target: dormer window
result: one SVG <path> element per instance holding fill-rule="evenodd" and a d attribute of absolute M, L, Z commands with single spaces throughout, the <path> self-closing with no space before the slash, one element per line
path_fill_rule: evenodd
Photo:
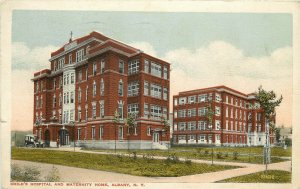
<path fill-rule="evenodd" d="M 84 53 L 84 49 L 81 49 L 77 51 L 76 54 L 76 63 L 79 62 L 83 60 Z"/>

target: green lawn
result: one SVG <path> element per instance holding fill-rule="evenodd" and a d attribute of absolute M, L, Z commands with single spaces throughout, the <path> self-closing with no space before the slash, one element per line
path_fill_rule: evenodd
<path fill-rule="evenodd" d="M 220 183 L 291 183 L 291 172 L 278 170 L 267 170 L 269 171 L 264 171 L 256 173 L 246 175 L 242 176 L 236 177 L 231 178 L 220 181 L 217 182 Z"/>
<path fill-rule="evenodd" d="M 69 152 L 49 150 L 38 149 L 12 148 L 12 159 L 23 160 L 46 163 L 56 164 L 74 167 L 99 170 L 109 171 L 128 174 L 133 175 L 141 176 L 158 177 L 174 177 L 188 175 L 199 174 L 224 170 L 229 169 L 237 168 L 238 167 L 230 166 L 215 165 L 205 164 L 199 164 L 193 163 L 189 161 L 178 161 L 175 159 L 163 160 L 159 160 L 146 156 L 143 158 L 130 157 L 119 155 L 106 155 L 94 154 L 75 152 Z"/>
<path fill-rule="evenodd" d="M 250 163 L 254 163 L 261 164 L 263 163 L 263 159 L 262 155 L 263 149 L 262 147 L 222 147 L 214 147 L 214 160 L 221 161 L 239 162 Z M 182 147 L 177 147 L 169 150 L 129 150 L 131 151 L 125 150 L 116 150 L 120 153 L 130 153 L 135 152 L 141 155 L 145 154 L 153 156 L 161 156 L 166 157 L 172 154 L 179 157 L 183 158 L 192 159 L 198 159 L 211 160 L 212 156 L 211 155 L 211 148 L 207 147 L 195 148 L 196 147 L 191 148 L 191 147 L 186 148 Z M 286 150 L 282 149 L 283 148 L 273 147 L 271 151 L 272 156 L 280 156 L 278 157 L 272 157 L 271 160 L 272 163 L 280 162 L 286 160 L 279 158 L 282 156 L 287 156 L 285 157 L 291 156 L 291 147 Z M 96 150 L 97 151 L 114 152 L 114 150 Z M 233 156 L 236 151 L 237 153 L 236 157 Z M 96 149 L 83 149 L 86 150 L 94 150 Z"/>

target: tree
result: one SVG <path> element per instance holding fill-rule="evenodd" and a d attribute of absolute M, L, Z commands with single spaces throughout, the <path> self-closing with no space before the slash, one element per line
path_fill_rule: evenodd
<path fill-rule="evenodd" d="M 263 109 L 265 117 L 266 135 L 266 141 L 264 153 L 266 167 L 266 171 L 267 169 L 268 163 L 270 163 L 270 124 L 275 116 L 275 108 L 281 104 L 283 98 L 282 95 L 277 99 L 276 95 L 274 91 L 267 91 L 262 88 L 262 86 L 261 85 L 258 89 L 258 92 L 256 92 L 256 98 L 259 103 L 261 109 L 262 108 Z"/>
<path fill-rule="evenodd" d="M 211 132 L 211 136 L 212 134 L 213 127 L 212 125 L 213 117 L 215 113 L 212 106 L 212 97 L 209 97 L 208 100 L 208 104 L 207 102 L 205 117 L 207 118 L 208 122 L 208 128 L 210 128 Z M 213 147 L 212 148 L 212 157 L 211 155 L 212 161 L 212 165 L 213 163 L 213 158 L 214 154 Z"/>
<path fill-rule="evenodd" d="M 129 134 L 128 132 L 128 140 L 127 138 L 128 144 L 128 152 L 130 148 L 129 146 L 129 142 L 130 130 L 133 130 L 131 129 L 136 127 L 136 121 L 135 119 L 136 115 L 132 113 L 129 113 L 126 120 L 126 125 L 129 129 L 128 130 Z"/>
<path fill-rule="evenodd" d="M 275 130 L 275 134 L 276 142 L 279 143 L 280 141 L 281 133 L 280 135 L 281 128 L 276 128 Z"/>

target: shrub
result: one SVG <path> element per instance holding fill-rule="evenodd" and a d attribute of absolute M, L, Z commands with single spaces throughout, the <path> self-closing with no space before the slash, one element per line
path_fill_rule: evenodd
<path fill-rule="evenodd" d="M 133 159 L 136 160 L 137 158 L 137 152 L 135 151 L 132 152 L 133 156 Z"/>
<path fill-rule="evenodd" d="M 223 158 L 222 155 L 224 155 L 220 152 L 218 152 L 217 155 L 217 159 L 222 159 Z"/>
<path fill-rule="evenodd" d="M 233 152 L 233 159 L 236 160 L 238 159 L 238 152 L 234 151 L 236 152 Z"/>
<path fill-rule="evenodd" d="M 185 159 L 185 164 L 190 165 L 192 165 L 192 161 L 188 159 Z"/>
<path fill-rule="evenodd" d="M 209 151 L 207 150 L 205 150 L 205 155 L 208 155 L 209 153 Z"/>
<path fill-rule="evenodd" d="M 45 181 L 50 182 L 59 182 L 60 180 L 60 176 L 59 172 L 57 168 L 53 166 L 51 170 L 47 176 L 45 177 Z"/>
<path fill-rule="evenodd" d="M 23 168 L 23 169 L 18 166 L 13 164 L 11 167 L 11 178 L 13 181 L 30 182 L 36 182 L 41 181 L 40 176 L 40 172 L 37 167 L 31 167 L 27 166 Z"/>
<path fill-rule="evenodd" d="M 167 164 L 170 163 L 176 163 L 180 162 L 179 158 L 174 154 L 170 155 L 169 155 L 165 161 Z"/>
<path fill-rule="evenodd" d="M 228 156 L 228 152 L 226 152 L 225 155 L 226 159 Z"/>

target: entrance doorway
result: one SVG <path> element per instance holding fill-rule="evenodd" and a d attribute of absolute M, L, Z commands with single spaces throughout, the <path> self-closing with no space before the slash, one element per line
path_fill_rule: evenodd
<path fill-rule="evenodd" d="M 68 130 L 64 129 L 61 129 L 59 132 L 60 141 L 60 145 L 69 145 L 69 134 Z"/>
<path fill-rule="evenodd" d="M 45 132 L 45 145 L 46 147 L 50 147 L 50 132 L 51 131 L 47 130 Z"/>
<path fill-rule="evenodd" d="M 154 143 L 158 143 L 159 141 L 159 133 L 158 132 L 154 132 L 153 135 L 153 141 Z"/>

